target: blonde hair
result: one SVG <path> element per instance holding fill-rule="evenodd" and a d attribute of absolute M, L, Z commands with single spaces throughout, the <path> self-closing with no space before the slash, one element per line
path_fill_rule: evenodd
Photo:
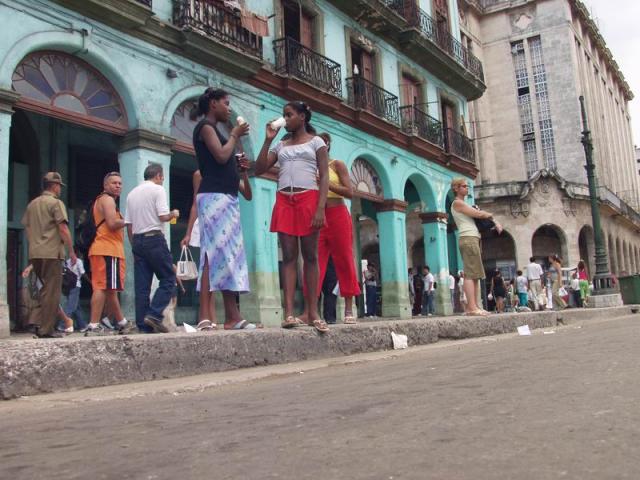
<path fill-rule="evenodd" d="M 467 181 L 466 179 L 462 177 L 457 177 L 459 178 L 454 178 L 451 182 L 451 189 L 455 192 L 457 191 L 457 187 L 459 187 L 459 186 L 467 183 Z"/>

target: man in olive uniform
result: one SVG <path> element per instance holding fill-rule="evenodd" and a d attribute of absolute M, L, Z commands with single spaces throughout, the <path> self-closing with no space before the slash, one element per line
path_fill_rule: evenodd
<path fill-rule="evenodd" d="M 43 178 L 43 190 L 42 194 L 30 202 L 23 217 L 22 222 L 25 228 L 29 245 L 29 261 L 33 266 L 33 270 L 42 284 L 39 294 L 39 305 L 33 310 L 29 320 L 30 326 L 40 338 L 55 338 L 61 336 L 54 329 L 61 295 L 62 279 L 62 264 L 65 258 L 65 244 L 73 266 L 77 260 L 73 249 L 71 236 L 68 226 L 68 219 L 65 206 L 59 198 L 63 184 L 60 174 L 56 172 L 48 172 Z"/>

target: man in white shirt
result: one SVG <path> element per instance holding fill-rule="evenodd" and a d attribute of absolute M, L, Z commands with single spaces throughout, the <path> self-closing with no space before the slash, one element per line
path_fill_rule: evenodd
<path fill-rule="evenodd" d="M 538 301 L 538 297 L 542 291 L 541 279 L 543 274 L 542 268 L 539 264 L 535 262 L 535 258 L 531 256 L 530 262 L 525 269 L 525 275 L 527 279 L 533 298 L 533 302 L 535 310 L 539 309 Z"/>
<path fill-rule="evenodd" d="M 450 272 L 449 279 L 450 299 L 451 300 L 452 312 L 455 312 L 455 278 Z"/>
<path fill-rule="evenodd" d="M 435 312 L 434 303 L 434 276 L 430 273 L 430 269 L 427 265 L 423 269 L 423 279 L 424 285 L 423 294 L 422 309 L 421 313 L 424 317 L 424 315 L 431 316 Z"/>
<path fill-rule="evenodd" d="M 125 218 L 125 222 L 134 257 L 134 275 L 136 322 L 139 330 L 148 333 L 160 332 L 165 333 L 169 330 L 162 324 L 163 312 L 174 294 L 176 281 L 172 258 L 163 231 L 163 223 L 179 217 L 178 210 L 170 211 L 167 202 L 166 193 L 162 185 L 164 181 L 162 165 L 151 163 L 144 171 L 144 182 L 133 189 L 127 196 Z M 159 285 L 151 301 L 150 296 L 151 286 L 154 274 L 159 279 Z"/>

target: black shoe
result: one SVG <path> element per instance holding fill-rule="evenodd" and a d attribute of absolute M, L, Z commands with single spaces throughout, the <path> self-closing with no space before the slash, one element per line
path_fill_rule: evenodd
<path fill-rule="evenodd" d="M 145 325 L 153 329 L 154 333 L 168 333 L 168 331 L 167 327 L 162 324 L 163 323 L 149 316 L 146 316 L 143 321 Z"/>
<path fill-rule="evenodd" d="M 54 331 L 55 332 L 48 333 L 44 333 L 42 334 L 38 333 L 35 335 L 39 338 L 64 338 L 64 334 L 60 332 Z"/>

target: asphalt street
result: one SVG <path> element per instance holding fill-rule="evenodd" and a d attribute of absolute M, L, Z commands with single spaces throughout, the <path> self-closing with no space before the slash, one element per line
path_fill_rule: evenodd
<path fill-rule="evenodd" d="M 640 479 L 640 393 L 638 347 L 640 336 L 640 315 L 626 317 L 538 331 L 529 336 L 506 335 L 467 341 L 442 343 L 395 353 L 370 354 L 337 361 L 313 362 L 209 375 L 205 378 L 182 379 L 13 400 L 0 403 L 0 479 L 8 479 L 420 479 L 532 479 Z"/>

